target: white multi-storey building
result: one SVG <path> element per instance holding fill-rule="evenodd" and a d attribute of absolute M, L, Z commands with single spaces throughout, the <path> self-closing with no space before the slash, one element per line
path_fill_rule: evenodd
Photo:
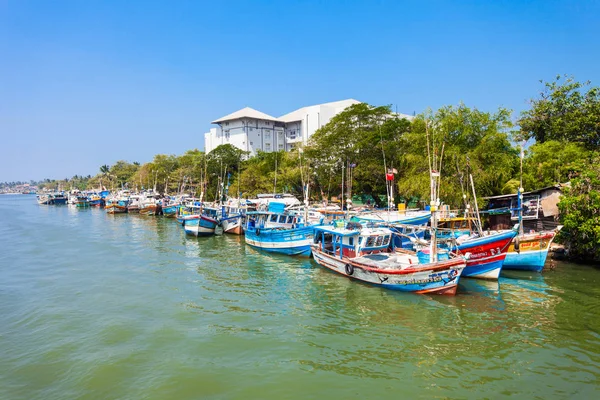
<path fill-rule="evenodd" d="M 279 151 L 283 150 L 290 151 L 299 143 L 306 144 L 313 133 L 329 122 L 331 118 L 350 106 L 361 102 L 353 99 L 339 101 L 304 107 L 277 118 L 248 107 L 247 107 L 211 122 L 219 126 L 205 133 L 205 151 L 208 153 L 218 146 L 224 144 L 230 144 L 253 155 L 259 150 L 266 152 Z"/>

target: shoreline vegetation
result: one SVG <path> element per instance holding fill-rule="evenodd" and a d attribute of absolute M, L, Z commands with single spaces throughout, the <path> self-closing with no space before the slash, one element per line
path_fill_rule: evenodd
<path fill-rule="evenodd" d="M 367 199 L 379 207 L 385 207 L 386 173 L 394 171 L 394 204 L 423 207 L 429 195 L 429 171 L 425 130 L 443 151 L 438 155 L 442 160 L 440 200 L 455 210 L 463 205 L 463 177 L 468 166 L 476 185 L 478 198 L 517 193 L 520 182 L 520 158 L 523 158 L 522 188 L 527 191 L 562 183 L 570 183 L 559 201 L 560 221 L 564 227 L 557 240 L 568 248 L 569 259 L 587 262 L 600 262 L 600 109 L 600 88 L 567 76 L 557 76 L 553 81 L 542 82 L 542 90 L 530 102 L 530 107 L 513 120 L 512 111 L 501 107 L 496 112 L 485 112 L 461 104 L 423 112 L 411 120 L 399 118 L 389 106 L 374 106 L 363 103 L 350 106 L 317 131 L 303 148 L 289 152 L 260 152 L 254 157 L 228 144 L 220 146 L 207 154 L 194 148 L 179 156 L 158 154 L 148 163 L 117 161 L 113 166 L 103 165 L 97 175 L 31 182 L 40 189 L 84 190 L 103 187 L 114 190 L 126 187 L 139 190 L 153 188 L 162 193 L 183 191 L 198 195 L 203 192 L 206 200 L 214 200 L 221 187 L 227 187 L 231 197 L 247 197 L 262 193 L 286 192 L 298 195 L 303 193 L 302 182 L 309 178 L 312 201 L 335 201 L 342 197 Z M 0 190 L 21 183 L 0 183 Z"/>

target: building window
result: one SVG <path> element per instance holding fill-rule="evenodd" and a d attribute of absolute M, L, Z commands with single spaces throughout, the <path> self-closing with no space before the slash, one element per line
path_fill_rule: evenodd
<path fill-rule="evenodd" d="M 265 145 L 265 149 L 266 151 L 270 151 L 271 149 L 271 145 L 270 143 L 266 143 Z"/>
<path fill-rule="evenodd" d="M 279 144 L 278 146 L 279 150 L 283 150 L 284 149 L 284 145 L 283 144 Z"/>
<path fill-rule="evenodd" d="M 250 145 L 253 145 L 253 142 L 250 142 Z"/>
<path fill-rule="evenodd" d="M 228 126 L 229 126 L 229 122 L 225 122 L 225 125 Z"/>
<path fill-rule="evenodd" d="M 227 130 L 226 129 L 225 134 L 226 139 L 229 139 L 230 137 L 230 132 L 231 131 Z"/>
<path fill-rule="evenodd" d="M 271 137 L 271 133 L 268 131 L 266 131 L 264 136 L 266 139 L 270 139 Z"/>

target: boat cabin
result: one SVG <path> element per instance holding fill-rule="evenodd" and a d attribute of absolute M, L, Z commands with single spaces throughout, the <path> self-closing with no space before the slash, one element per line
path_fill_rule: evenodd
<path fill-rule="evenodd" d="M 379 253 L 388 251 L 393 234 L 392 230 L 385 228 L 362 228 L 360 224 L 352 223 L 348 223 L 341 227 L 336 224 L 332 225 L 320 226 L 314 227 L 314 236 L 313 243 L 321 251 L 325 253 L 339 258 L 348 257 L 356 257 L 367 254 Z"/>
<path fill-rule="evenodd" d="M 299 216 L 291 215 L 286 213 L 263 211 L 251 211 L 247 213 L 247 228 L 273 228 L 292 229 L 300 226 L 304 226 L 303 219 Z"/>

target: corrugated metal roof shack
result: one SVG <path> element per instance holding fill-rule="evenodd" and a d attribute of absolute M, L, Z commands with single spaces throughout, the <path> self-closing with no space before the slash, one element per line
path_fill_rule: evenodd
<path fill-rule="evenodd" d="M 559 224 L 559 215 L 558 204 L 562 190 L 566 185 L 561 184 L 523 193 L 523 224 L 525 232 L 532 230 L 539 231 L 555 229 Z M 481 213 L 487 216 L 487 223 L 490 229 L 511 229 L 518 221 L 518 203 L 517 194 L 485 197 L 488 202 L 487 208 Z"/>

